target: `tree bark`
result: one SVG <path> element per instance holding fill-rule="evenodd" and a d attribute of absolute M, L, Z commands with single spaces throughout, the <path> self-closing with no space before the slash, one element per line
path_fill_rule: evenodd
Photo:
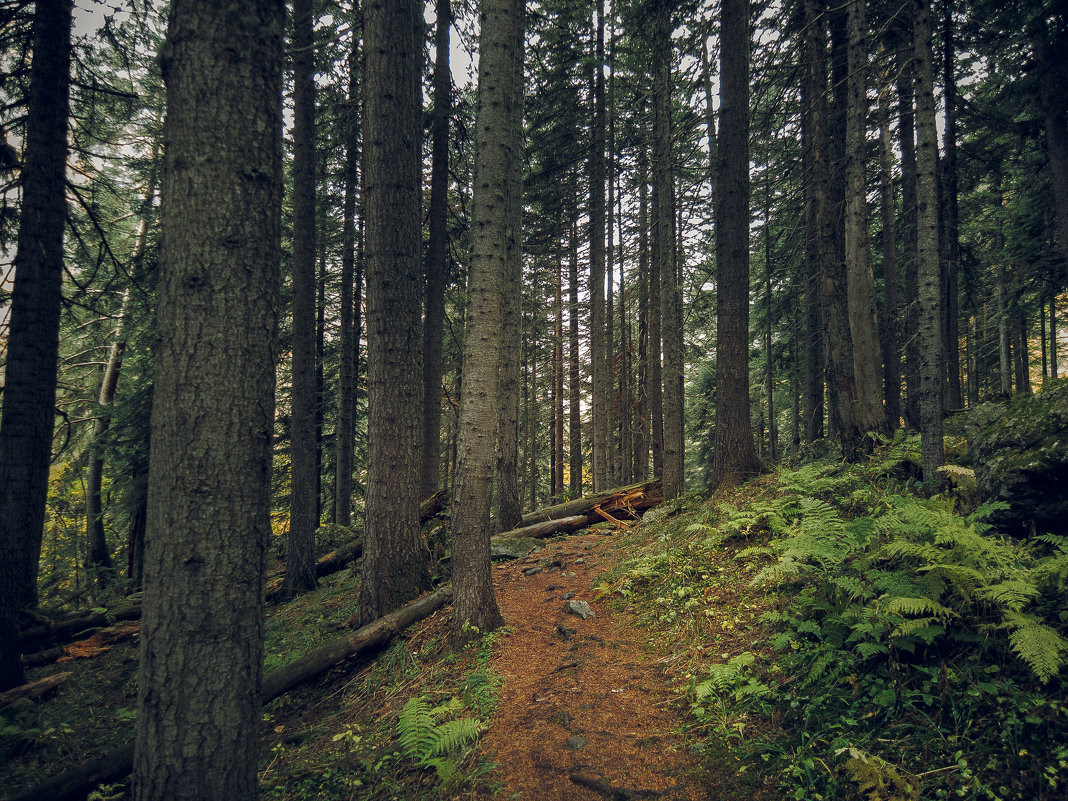
<path fill-rule="evenodd" d="M 429 585 L 426 550 L 419 533 L 418 516 L 422 411 L 420 311 L 422 292 L 420 201 L 421 121 L 422 5 L 411 0 L 364 3 L 364 207 L 366 223 L 368 346 L 368 467 L 365 494 L 365 549 L 359 599 L 359 621 L 371 622 L 422 593 Z"/>
<path fill-rule="evenodd" d="M 879 152 L 880 198 L 882 229 L 882 264 L 884 291 L 881 328 L 884 363 L 883 370 L 883 389 L 885 416 L 888 430 L 892 432 L 899 427 L 901 412 L 899 325 L 899 281 L 895 221 L 895 205 L 892 173 L 894 156 L 891 126 L 890 86 L 887 82 L 879 91 L 879 114 L 880 148 Z"/>
<path fill-rule="evenodd" d="M 914 98 L 915 68 L 912 49 L 912 11 L 910 6 L 905 6 L 901 22 L 903 28 L 897 59 L 899 110 L 899 142 L 901 153 L 902 191 L 902 218 L 900 227 L 903 244 L 903 266 L 905 289 L 905 372 L 906 394 L 904 417 L 906 425 L 914 429 L 919 428 L 920 421 L 918 401 L 920 392 L 917 328 L 918 324 L 917 279 L 918 249 L 917 234 L 917 199 Z"/>
<path fill-rule="evenodd" d="M 568 437 L 569 447 L 569 490 L 572 497 L 582 496 L 583 486 L 583 464 L 581 410 L 580 338 L 579 331 L 580 315 L 578 273 L 578 236 L 576 220 L 571 220 L 568 274 L 569 282 L 569 303 L 568 307 L 569 329 L 569 377 L 568 381 L 569 415 Z"/>
<path fill-rule="evenodd" d="M 959 314 L 959 281 L 960 259 L 957 150 L 957 91 L 955 79 L 955 48 L 952 4 L 947 4 L 944 9 L 943 32 L 943 72 L 945 128 L 944 133 L 944 157 L 942 165 L 943 184 L 942 201 L 943 206 L 942 221 L 945 234 L 944 275 L 946 293 L 944 313 L 946 334 L 944 346 L 948 380 L 946 402 L 949 409 L 963 408 L 961 380 Z"/>
<path fill-rule="evenodd" d="M 0 420 L 0 567 L 0 690 L 24 683 L 15 636 L 18 609 L 36 604 L 38 563 L 43 532 L 53 432 L 64 253 L 63 238 L 66 215 L 65 179 L 70 79 L 72 0 L 43 0 L 35 5 L 25 150 L 21 175 L 22 197 L 14 270 L 15 278 L 9 313 L 2 413 Z"/>
<path fill-rule="evenodd" d="M 825 119 L 827 91 L 825 65 L 813 64 L 809 49 L 809 38 L 816 40 L 817 58 L 823 51 L 818 30 L 813 27 L 818 24 L 814 8 L 806 8 L 806 14 L 802 50 L 805 62 L 801 88 L 802 115 L 801 120 L 802 149 L 804 161 L 805 267 L 804 286 L 805 330 L 805 347 L 803 411 L 803 441 L 808 444 L 824 436 L 824 366 L 826 349 L 823 320 L 820 246 L 813 150 L 816 121 Z"/>
<path fill-rule="evenodd" d="M 456 644 L 470 639 L 473 633 L 491 631 L 504 623 L 493 590 L 489 549 L 492 485 L 496 437 L 504 294 L 517 288 L 506 286 L 510 262 L 521 243 L 510 210 L 520 200 L 512 196 L 518 188 L 511 171 L 519 158 L 515 128 L 522 123 L 518 86 L 522 82 L 523 6 L 521 0 L 484 0 L 480 8 L 479 80 L 475 130 L 475 176 L 472 203 L 472 228 L 469 303 L 463 362 L 465 389 L 461 399 L 459 451 L 452 521 L 454 600 L 451 636 Z"/>
<path fill-rule="evenodd" d="M 943 463 L 943 385 L 944 375 L 940 304 L 941 289 L 938 240 L 938 217 L 936 169 L 937 149 L 931 44 L 930 0 L 914 0 L 914 50 L 917 80 L 917 227 L 918 257 L 917 276 L 918 326 L 917 330 L 920 379 L 921 453 L 924 481 L 935 486 L 940 480 L 937 470 Z"/>
<path fill-rule="evenodd" d="M 376 650 L 406 628 L 429 616 L 447 602 L 451 594 L 451 588 L 445 587 L 411 603 L 380 619 L 268 674 L 263 680 L 262 699 L 265 703 L 320 675 L 344 660 Z M 53 777 L 9 800 L 12 801 L 81 801 L 96 786 L 121 780 L 130 773 L 134 760 L 134 743 L 130 742 L 62 774 Z M 254 731 L 258 737 L 258 726 L 253 726 Z"/>
<path fill-rule="evenodd" d="M 341 288 L 339 323 L 340 357 L 338 388 L 335 465 L 335 501 L 334 520 L 338 525 L 350 525 L 353 484 L 358 329 L 354 322 L 354 305 L 358 303 L 354 277 L 357 245 L 356 206 L 358 187 L 360 106 L 359 61 L 360 56 L 359 35 L 354 29 L 348 61 L 348 104 L 346 111 Z M 353 12 L 354 19 L 359 18 L 359 3 L 355 0 Z"/>
<path fill-rule="evenodd" d="M 586 514 L 578 515 L 541 522 L 505 531 L 491 537 L 491 541 L 512 538 L 543 538 L 552 536 L 556 534 L 574 531 L 590 525 L 590 520 Z"/>
<path fill-rule="evenodd" d="M 826 364 L 826 381 L 830 398 L 831 428 L 839 436 L 844 458 L 851 461 L 858 457 L 859 435 L 853 416 L 853 400 L 854 392 L 851 355 L 852 347 L 847 315 L 845 263 L 836 257 L 833 232 L 830 185 L 830 145 L 827 132 L 826 73 L 826 34 L 822 24 L 819 0 L 804 0 L 806 79 L 811 87 L 810 122 L 809 172 L 814 207 L 812 218 L 815 225 L 816 248 L 820 265 L 824 321 L 827 341 Z"/>
<path fill-rule="evenodd" d="M 315 188 L 315 105 L 313 23 L 312 0 L 294 0 L 292 52 L 294 67 L 293 111 L 294 127 L 293 193 L 292 364 L 290 446 L 291 480 L 289 532 L 287 540 L 285 594 L 292 596 L 315 586 L 315 531 L 318 525 L 318 483 L 316 429 L 317 398 L 315 368 L 316 329 Z"/>
<path fill-rule="evenodd" d="M 887 427 L 883 405 L 882 358 L 876 317 L 874 283 L 869 255 L 869 222 L 867 204 L 866 164 L 868 99 L 867 94 L 868 57 L 866 47 L 866 0 L 850 0 L 847 12 L 848 64 L 845 158 L 846 198 L 844 234 L 850 333 L 853 345 L 853 367 L 856 396 L 856 422 L 862 434 L 885 432 Z M 860 443 L 866 452 L 874 445 L 866 436 Z"/>
<path fill-rule="evenodd" d="M 1049 350 L 1050 376 L 1055 379 L 1058 378 L 1058 354 L 1057 323 L 1056 308 L 1057 300 L 1056 293 L 1052 293 L 1049 300 Z"/>
<path fill-rule="evenodd" d="M 638 334 L 637 396 L 635 407 L 635 448 L 634 459 L 636 480 L 645 480 L 649 474 L 649 460 L 652 436 L 652 417 L 650 403 L 652 384 L 650 376 L 651 353 L 650 336 L 650 302 L 648 204 L 648 161 L 647 148 L 644 136 L 640 136 L 638 143 L 638 188 L 639 196 L 638 227 Z"/>
<path fill-rule="evenodd" d="M 749 83 L 750 71 L 749 0 L 723 0 L 721 15 L 721 92 L 719 138 L 719 188 L 716 206 L 716 248 L 718 277 L 716 372 L 717 384 L 714 464 L 711 484 L 714 489 L 730 487 L 759 472 L 761 466 L 755 451 L 752 432 L 749 385 Z"/>
<path fill-rule="evenodd" d="M 178 0 L 172 7 L 160 64 L 167 87 L 166 147 L 163 172 L 157 360 L 153 409 L 136 750 L 133 786 L 134 799 L 255 799 L 263 650 L 265 557 L 270 531 L 271 438 L 273 426 L 282 193 L 282 47 L 284 3 L 275 2 L 232 8 L 201 0 Z"/>
<path fill-rule="evenodd" d="M 553 338 L 553 414 L 551 472 L 551 495 L 555 498 L 561 495 L 563 486 L 564 444 L 564 366 L 563 343 L 563 302 L 562 295 L 563 243 L 559 242 L 557 251 L 554 293 Z M 575 467 L 569 464 L 570 477 L 572 484 L 575 476 Z M 574 410 L 577 404 L 573 397 L 569 409 Z M 577 352 L 570 355 L 573 362 L 577 360 Z M 572 456 L 574 448 L 572 443 Z"/>
<path fill-rule="evenodd" d="M 525 526 L 551 520 L 555 520 L 580 515 L 593 515 L 596 508 L 600 508 L 611 513 L 627 510 L 640 511 L 653 507 L 663 501 L 662 483 L 657 479 L 649 482 L 616 488 L 540 509 L 524 515 L 521 522 Z"/>
<path fill-rule="evenodd" d="M 440 458 L 442 379 L 443 373 L 442 350 L 448 238 L 447 228 L 449 165 L 449 121 L 451 110 L 450 30 L 452 14 L 450 0 L 436 0 L 434 88 L 434 103 L 431 119 L 431 175 L 429 221 L 429 236 L 426 267 L 426 297 L 423 333 L 423 442 L 421 494 L 425 496 L 435 493 L 440 483 Z"/>
<path fill-rule="evenodd" d="M 595 492 L 607 487 L 609 471 L 609 380 L 605 336 L 604 289 L 605 275 L 605 106 L 603 60 L 601 56 L 591 67 L 591 86 L 594 102 L 589 163 L 590 314 L 589 327 L 592 388 L 592 407 L 593 485 Z M 595 33 L 596 54 L 603 56 L 603 0 L 597 0 L 597 25 Z"/>
<path fill-rule="evenodd" d="M 659 2 L 656 7 L 652 48 L 653 100 L 654 108 L 653 155 L 654 191 L 655 203 L 653 211 L 653 271 L 660 276 L 661 323 L 660 329 L 663 345 L 662 392 L 663 404 L 662 473 L 665 496 L 671 498 L 679 496 L 684 491 L 684 457 L 682 449 L 683 403 L 680 390 L 684 356 L 678 346 L 680 319 L 675 244 L 673 232 L 674 209 L 672 180 L 671 95 L 672 27 L 670 2 Z"/>

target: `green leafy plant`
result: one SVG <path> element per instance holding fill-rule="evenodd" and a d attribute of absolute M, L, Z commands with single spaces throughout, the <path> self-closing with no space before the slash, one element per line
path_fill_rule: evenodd
<path fill-rule="evenodd" d="M 434 707 L 425 697 L 419 696 L 411 699 L 406 703 L 399 717 L 397 728 L 398 739 L 404 754 L 419 767 L 432 768 L 436 771 L 438 781 L 447 786 L 457 778 L 458 766 L 464 754 L 486 727 L 479 719 L 469 717 L 461 718 L 454 717 L 463 707 L 462 701 L 455 697 L 440 705 Z"/>

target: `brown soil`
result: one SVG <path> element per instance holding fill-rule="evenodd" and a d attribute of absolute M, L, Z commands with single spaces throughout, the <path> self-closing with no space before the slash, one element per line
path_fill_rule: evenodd
<path fill-rule="evenodd" d="M 665 655 L 656 651 L 630 616 L 596 600 L 594 586 L 610 565 L 606 538 L 587 531 L 494 569 L 498 602 L 512 633 L 503 639 L 491 666 L 504 677 L 499 709 L 481 743 L 489 759 L 497 763 L 503 790 L 498 797 L 511 800 L 636 798 L 705 799 L 709 797 L 697 778 L 698 766 L 679 733 L 683 722 L 669 688 Z M 585 620 L 564 611 L 566 599 L 588 601 L 596 616 Z"/>

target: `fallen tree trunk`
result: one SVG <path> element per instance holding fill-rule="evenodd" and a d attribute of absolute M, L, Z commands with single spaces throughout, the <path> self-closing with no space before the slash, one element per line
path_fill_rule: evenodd
<path fill-rule="evenodd" d="M 320 557 L 316 563 L 316 575 L 320 578 L 337 572 L 353 561 L 361 557 L 363 540 L 362 536 Z M 282 591 L 284 579 L 278 578 L 270 581 L 266 590 L 265 599 L 268 603 L 273 602 Z"/>
<path fill-rule="evenodd" d="M 628 512 L 640 512 L 657 505 L 663 501 L 662 486 L 659 480 L 639 484 L 635 484 L 580 498 L 523 515 L 521 523 L 526 526 L 541 522 L 579 515 L 593 516 L 598 520 L 605 518 L 597 514 L 598 509 L 611 515 Z"/>
<path fill-rule="evenodd" d="M 98 631 L 89 637 L 69 644 L 59 646 L 40 652 L 24 655 L 22 659 L 24 667 L 33 668 L 59 661 L 67 661 L 95 656 L 108 650 L 115 644 L 131 639 L 139 633 L 139 621 L 126 621 Z"/>
<path fill-rule="evenodd" d="M 542 538 L 551 536 L 555 534 L 575 531 L 589 525 L 589 519 L 587 515 L 581 514 L 573 516 L 541 522 L 515 529 L 495 535 L 491 539 L 495 540 L 524 537 L 529 538 Z"/>
<path fill-rule="evenodd" d="M 270 673 L 264 678 L 261 693 L 264 704 L 328 670 L 338 663 L 380 647 L 405 628 L 427 617 L 447 602 L 452 592 L 451 587 L 443 587 L 434 592 Z M 47 780 L 19 795 L 11 797 L 8 801 L 82 801 L 97 785 L 122 781 L 131 772 L 135 745 L 129 742 L 104 755 Z"/>
<path fill-rule="evenodd" d="M 448 505 L 448 493 L 443 489 L 435 493 L 420 503 L 420 524 L 424 523 L 445 509 Z"/>
<path fill-rule="evenodd" d="M 20 645 L 23 651 L 46 642 L 70 639 L 76 634 L 85 633 L 92 629 L 99 629 L 112 625 L 118 621 L 139 619 L 141 614 L 141 604 L 136 604 L 103 613 L 94 612 L 27 629 L 20 633 Z"/>
<path fill-rule="evenodd" d="M 34 699 L 46 694 L 58 688 L 72 674 L 68 671 L 51 675 L 8 690 L 0 693 L 0 709 L 22 699 Z"/>

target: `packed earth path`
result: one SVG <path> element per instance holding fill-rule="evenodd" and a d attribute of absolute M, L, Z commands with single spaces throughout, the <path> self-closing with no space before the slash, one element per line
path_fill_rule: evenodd
<path fill-rule="evenodd" d="M 668 685 L 670 657 L 649 643 L 649 635 L 627 614 L 597 600 L 596 584 L 612 563 L 609 532 L 585 531 L 550 544 L 520 559 L 495 567 L 494 576 L 497 599 L 511 634 L 502 638 L 491 667 L 503 677 L 499 708 L 480 744 L 488 760 L 496 763 L 503 789 L 498 798 L 532 801 L 539 799 L 593 800 L 641 798 L 710 799 L 700 780 L 698 763 L 679 732 L 683 722 Z"/>

